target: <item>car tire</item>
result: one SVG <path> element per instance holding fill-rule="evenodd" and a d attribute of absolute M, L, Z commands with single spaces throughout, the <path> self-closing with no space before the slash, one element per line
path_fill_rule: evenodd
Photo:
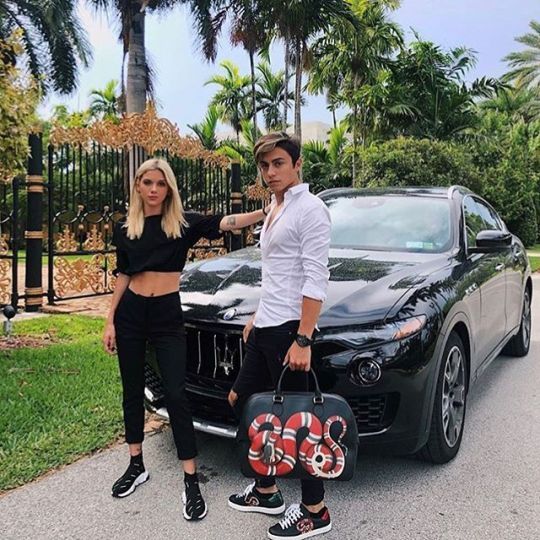
<path fill-rule="evenodd" d="M 449 337 L 444 349 L 437 379 L 437 386 L 428 441 L 424 447 L 417 454 L 420 459 L 438 464 L 444 464 L 453 459 L 458 453 L 462 438 L 465 420 L 467 393 L 467 361 L 464 347 L 461 339 L 456 332 L 452 332 Z"/>
<path fill-rule="evenodd" d="M 531 295 L 529 290 L 525 289 L 523 304 L 521 324 L 518 333 L 510 339 L 510 340 L 504 348 L 501 354 L 517 357 L 522 357 L 527 355 L 530 347 L 531 329 Z"/>

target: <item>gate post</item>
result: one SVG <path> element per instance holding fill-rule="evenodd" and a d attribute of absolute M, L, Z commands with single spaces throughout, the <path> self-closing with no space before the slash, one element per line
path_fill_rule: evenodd
<path fill-rule="evenodd" d="M 243 196 L 241 190 L 242 186 L 241 185 L 240 162 L 233 162 L 231 165 L 231 214 L 235 214 L 242 213 L 243 209 Z M 243 234 L 241 230 L 233 230 L 231 237 L 231 251 L 242 249 L 243 245 Z"/>
<path fill-rule="evenodd" d="M 28 173 L 26 178 L 27 196 L 27 220 L 25 233 L 26 245 L 25 303 L 25 312 L 35 312 L 43 305 L 42 271 L 43 231 L 43 197 L 44 185 L 43 172 L 42 135 L 34 133 L 29 135 L 30 156 L 28 162 Z"/>

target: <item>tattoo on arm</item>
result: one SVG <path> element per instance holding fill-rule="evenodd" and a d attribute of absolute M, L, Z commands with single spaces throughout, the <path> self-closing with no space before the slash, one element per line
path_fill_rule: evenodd
<path fill-rule="evenodd" d="M 227 219 L 227 225 L 234 226 L 236 225 L 236 217 L 234 216 L 228 216 Z"/>

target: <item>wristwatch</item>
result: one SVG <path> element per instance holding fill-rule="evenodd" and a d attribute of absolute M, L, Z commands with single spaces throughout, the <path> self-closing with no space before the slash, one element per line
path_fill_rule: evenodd
<path fill-rule="evenodd" d="M 312 345 L 313 343 L 313 339 L 311 339 L 305 335 L 299 334 L 297 334 L 295 340 L 298 345 L 302 348 L 308 347 Z"/>

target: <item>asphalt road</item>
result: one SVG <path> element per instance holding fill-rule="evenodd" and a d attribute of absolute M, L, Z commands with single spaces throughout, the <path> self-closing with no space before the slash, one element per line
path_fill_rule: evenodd
<path fill-rule="evenodd" d="M 365 456 L 359 458 L 357 475 L 352 482 L 327 484 L 327 499 L 335 529 L 324 538 L 333 539 L 406 540 L 410 539 L 443 540 L 538 540 L 540 536 L 540 280 L 535 278 L 536 293 L 533 303 L 533 341 L 529 355 L 521 359 L 500 357 L 491 366 L 470 395 L 465 434 L 458 458 L 445 466 L 433 466 L 411 459 Z M 149 438 L 145 444 L 145 461 L 152 478 L 131 496 L 121 500 L 111 499 L 110 486 L 126 467 L 126 448 L 118 447 L 84 459 L 38 481 L 13 491 L 0 498 L 0 536 L 2 540 L 26 539 L 39 540 L 54 539 L 191 540 L 262 539 L 275 518 L 237 513 L 225 506 L 227 495 L 244 487 L 246 483 L 238 471 L 234 442 L 205 435 L 199 435 L 200 464 L 209 511 L 207 518 L 201 523 L 185 523 L 180 510 L 181 479 L 169 429 Z M 281 483 L 287 503 L 299 498 L 298 483 L 289 481 Z"/>

